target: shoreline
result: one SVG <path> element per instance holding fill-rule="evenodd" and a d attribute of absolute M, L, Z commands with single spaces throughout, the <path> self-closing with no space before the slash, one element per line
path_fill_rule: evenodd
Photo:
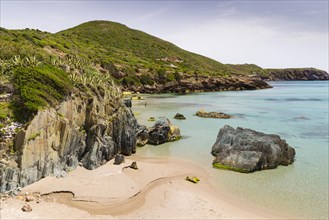
<path fill-rule="evenodd" d="M 112 218 L 119 219 L 125 218 L 130 219 L 142 218 L 155 219 L 181 218 L 190 219 L 285 219 L 289 216 L 282 216 L 274 212 L 239 199 L 219 187 L 212 186 L 208 180 L 210 176 L 202 167 L 188 161 L 169 158 L 146 158 L 135 155 L 126 158 L 126 163 L 119 165 L 113 165 L 113 160 L 94 170 L 89 170 L 79 167 L 63 178 L 47 177 L 22 189 L 22 194 L 31 193 L 41 194 L 41 203 L 29 202 L 32 208 L 32 212 L 24 212 L 20 209 L 25 203 L 21 197 L 3 199 L 1 207 L 1 219 L 33 219 L 40 218 L 47 219 L 56 217 L 61 219 L 76 218 L 100 219 L 104 218 L 108 219 Z M 200 178 L 200 182 L 196 184 L 186 181 L 186 176 L 196 176 Z M 137 161 L 138 170 L 128 169 L 122 169 L 133 161 Z"/>

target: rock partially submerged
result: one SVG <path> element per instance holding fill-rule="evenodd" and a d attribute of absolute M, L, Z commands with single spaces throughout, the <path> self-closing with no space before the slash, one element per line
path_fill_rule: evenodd
<path fill-rule="evenodd" d="M 183 120 L 187 119 L 186 118 L 183 114 L 177 113 L 176 114 L 174 117 L 174 119 Z"/>
<path fill-rule="evenodd" d="M 162 118 L 155 122 L 155 123 L 152 127 L 148 128 L 145 126 L 139 126 L 137 129 L 137 146 L 143 146 L 146 144 L 158 145 L 167 142 L 179 140 L 181 138 L 180 129 L 176 126 L 175 126 L 170 122 L 168 118 Z"/>
<path fill-rule="evenodd" d="M 203 110 L 198 110 L 200 111 L 197 111 L 195 115 L 199 117 L 210 118 L 216 118 L 227 119 L 232 118 L 232 116 L 222 112 L 207 112 Z"/>
<path fill-rule="evenodd" d="M 272 134 L 266 134 L 249 129 L 239 128 L 235 129 L 227 125 L 225 125 L 219 132 L 215 143 L 212 148 L 212 153 L 215 157 L 213 164 L 214 167 L 248 173 L 253 171 L 276 168 L 279 165 L 288 165 L 294 163 L 295 150 L 287 144 L 285 140 L 281 139 L 280 136 Z"/>
<path fill-rule="evenodd" d="M 150 135 L 148 143 L 154 145 L 162 144 L 169 141 L 173 141 L 177 140 L 181 138 L 180 129 L 172 124 L 169 120 L 168 118 L 164 118 L 157 121 L 155 123 L 149 130 L 149 135 Z"/>

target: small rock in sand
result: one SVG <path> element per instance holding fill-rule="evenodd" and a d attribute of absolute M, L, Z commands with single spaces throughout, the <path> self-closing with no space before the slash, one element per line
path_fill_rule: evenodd
<path fill-rule="evenodd" d="M 130 166 L 130 168 L 137 170 L 138 169 L 137 164 L 137 162 L 136 161 L 132 162 L 132 164 Z"/>
<path fill-rule="evenodd" d="M 22 208 L 22 211 L 25 212 L 31 212 L 32 210 L 31 206 L 29 204 L 25 204 Z"/>
<path fill-rule="evenodd" d="M 25 201 L 28 202 L 34 201 L 35 198 L 32 196 L 28 195 L 27 197 L 26 195 Z"/>
<path fill-rule="evenodd" d="M 114 164 L 116 165 L 120 165 L 120 164 L 125 162 L 125 158 L 124 155 L 120 154 L 117 154 L 115 157 Z"/>

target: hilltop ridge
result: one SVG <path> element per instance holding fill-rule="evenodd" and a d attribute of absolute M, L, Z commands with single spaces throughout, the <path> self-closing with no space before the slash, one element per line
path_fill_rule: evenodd
<path fill-rule="evenodd" d="M 190 88 L 183 86 L 187 84 L 191 85 L 198 82 L 199 76 L 203 76 L 204 80 L 213 81 L 222 81 L 231 77 L 236 77 L 232 82 L 242 77 L 252 83 L 256 80 L 264 80 L 273 80 L 288 79 L 292 77 L 284 77 L 282 73 L 272 78 L 273 72 L 281 72 L 264 69 L 254 64 L 244 64 L 238 65 L 224 64 L 210 58 L 184 50 L 171 43 L 141 31 L 129 28 L 121 23 L 107 21 L 90 21 L 54 34 L 33 29 L 15 30 L 0 29 L 0 46 L 1 52 L 0 59 L 7 60 L 15 56 L 34 56 L 41 62 L 50 63 L 56 60 L 68 65 L 72 70 L 72 65 L 78 64 L 80 69 L 89 66 L 95 67 L 99 72 L 110 75 L 116 83 L 121 84 L 125 90 L 130 90 L 144 92 L 183 92 L 187 90 L 193 91 L 193 87 Z M 224 84 L 224 88 L 215 89 L 219 86 L 205 87 L 196 86 L 198 91 L 217 91 L 225 89 L 231 90 L 267 88 L 268 86 L 247 86 L 233 86 Z M 304 71 L 312 71 L 311 77 L 307 79 L 329 79 L 327 72 L 305 67 Z M 168 90 L 168 82 L 171 86 L 180 87 L 177 91 Z M 188 83 L 179 84 L 181 79 L 189 81 Z M 73 59 L 78 62 L 69 63 Z M 296 79 L 305 79 L 303 76 Z M 309 74 L 301 74 L 304 76 Z"/>

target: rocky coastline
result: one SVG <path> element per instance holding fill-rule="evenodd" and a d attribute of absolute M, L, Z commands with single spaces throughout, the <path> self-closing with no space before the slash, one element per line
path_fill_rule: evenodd
<path fill-rule="evenodd" d="M 287 69 L 266 69 L 266 75 L 237 75 L 226 77 L 222 77 L 206 75 L 193 75 L 180 73 L 180 78 L 181 79 L 163 82 L 158 82 L 154 77 L 154 84 L 123 85 L 123 90 L 127 91 L 153 94 L 162 93 L 176 93 L 203 92 L 230 91 L 253 90 L 271 88 L 271 86 L 265 81 L 278 81 L 301 80 L 329 80 L 329 74 L 325 71 L 312 68 L 291 68 Z"/>
<path fill-rule="evenodd" d="M 121 96 L 112 91 L 93 89 L 92 94 L 79 91 L 74 92 L 55 108 L 49 108 L 38 112 L 32 120 L 15 134 L 13 149 L 15 153 L 10 160 L 0 160 L 0 192 L 10 191 L 33 183 L 48 175 L 65 176 L 67 172 L 73 170 L 79 165 L 89 169 L 94 169 L 106 163 L 118 154 L 129 155 L 135 153 L 137 144 L 142 146 L 148 142 L 152 144 L 161 144 L 164 140 L 149 141 L 151 136 L 160 133 L 154 128 L 155 134 L 144 129 L 139 125 L 130 109 L 132 100 L 122 100 Z M 256 76 L 250 76 L 220 77 L 199 75 L 195 76 L 183 74 L 180 80 L 168 82 L 161 84 L 133 86 L 129 87 L 123 86 L 123 90 L 128 90 L 133 92 L 156 93 L 170 92 L 179 93 L 221 91 L 231 90 L 229 91 L 263 89 L 272 87 L 263 80 L 329 80 L 327 72 L 313 69 L 283 69 L 270 72 L 271 77 L 263 78 Z M 179 139 L 180 135 L 178 131 L 174 139 Z M 172 129 L 163 129 L 170 133 Z M 249 170 L 257 170 L 257 167 Z"/>
<path fill-rule="evenodd" d="M 312 80 L 310 81 L 319 80 L 329 80 L 329 75 L 326 71 L 320 70 L 313 68 L 288 68 L 286 69 L 267 69 L 268 76 L 264 77 L 260 77 L 264 80 L 269 81 L 280 81 L 299 80 Z"/>
<path fill-rule="evenodd" d="M 14 146 L 15 154 L 12 159 L 8 161 L 2 160 L 0 164 L 0 192 L 11 191 L 30 184 L 50 175 L 60 177 L 73 170 L 79 165 L 89 169 L 94 169 L 104 164 L 118 154 L 130 155 L 136 151 L 136 134 L 137 122 L 130 109 L 125 106 L 120 97 L 113 91 L 108 91 L 93 89 L 93 95 L 77 91 L 73 94 L 55 108 L 48 108 L 39 112 L 24 128 L 17 133 L 14 140 Z"/>
<path fill-rule="evenodd" d="M 178 93 L 201 92 L 229 91 L 251 90 L 271 88 L 272 87 L 259 77 L 238 76 L 223 77 L 200 75 L 196 76 L 187 74 L 182 74 L 180 79 L 167 82 L 163 83 L 156 82 L 152 85 L 145 84 L 137 85 L 123 85 L 123 90 L 126 91 L 155 94 L 156 93 Z"/>

